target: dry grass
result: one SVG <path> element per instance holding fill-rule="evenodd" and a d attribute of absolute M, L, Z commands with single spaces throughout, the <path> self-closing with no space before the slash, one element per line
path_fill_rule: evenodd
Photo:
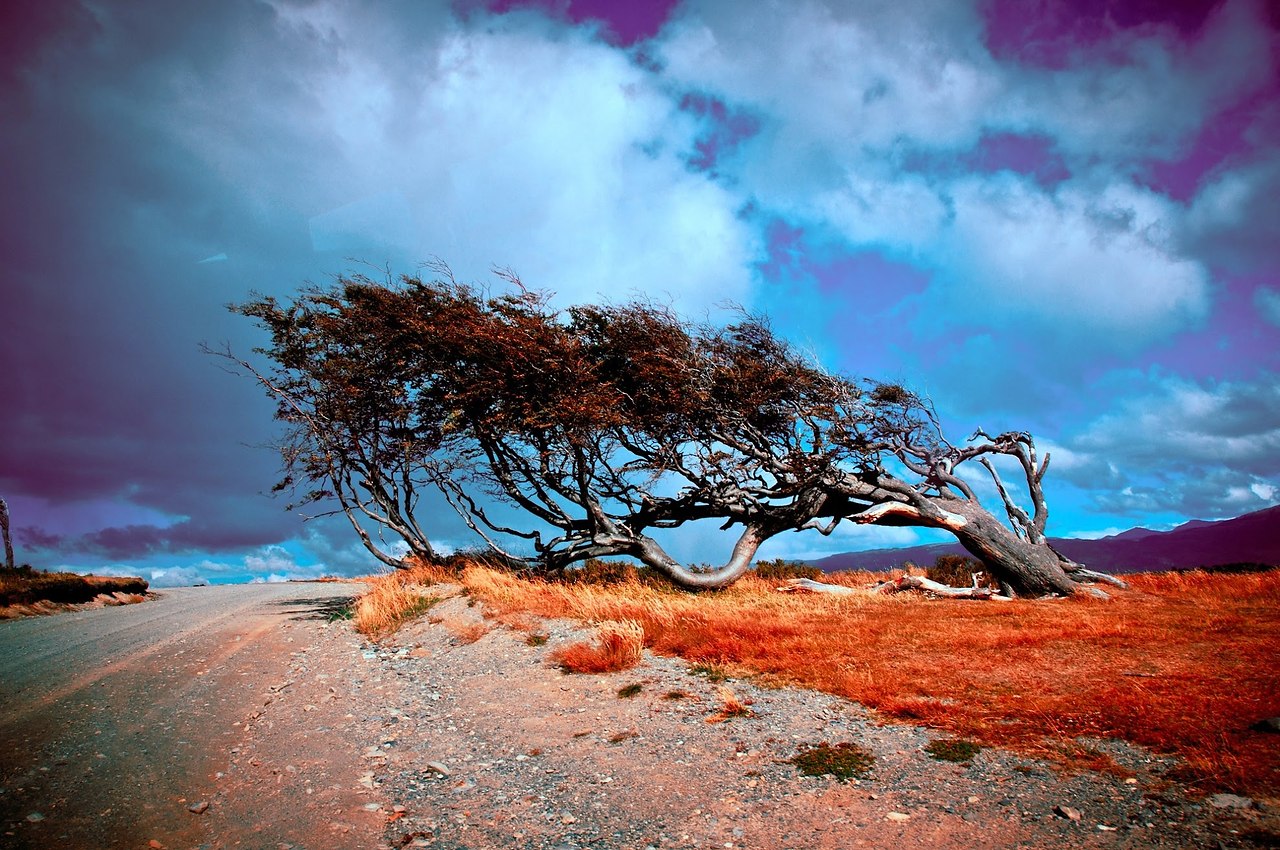
<path fill-rule="evenodd" d="M 719 723 L 735 717 L 746 717 L 751 715 L 751 711 L 747 704 L 738 698 L 731 689 L 722 685 L 717 688 L 718 695 L 721 702 L 721 709 L 705 719 L 707 723 Z"/>
<path fill-rule="evenodd" d="M 641 660 L 644 643 L 644 631 L 640 624 L 632 620 L 616 622 L 603 622 L 597 628 L 595 642 L 579 642 L 557 649 L 551 654 L 550 659 L 568 673 L 596 673 L 615 672 L 633 667 Z"/>
<path fill-rule="evenodd" d="M 593 621 L 630 621 L 652 651 L 762 679 L 825 690 L 873 707 L 887 717 L 935 727 L 979 742 L 1084 764 L 1078 737 L 1120 738 L 1183 758 L 1183 778 L 1209 788 L 1225 787 L 1269 796 L 1280 790 L 1280 757 L 1273 737 L 1247 729 L 1255 720 L 1280 714 L 1280 669 L 1274 648 L 1280 645 L 1280 572 L 1234 575 L 1187 574 L 1134 576 L 1134 591 L 1120 593 L 1112 600 L 1017 601 L 1003 604 L 928 600 L 917 596 L 798 596 L 775 593 L 773 584 L 749 577 L 718 593 L 684 594 L 631 581 L 605 587 L 522 580 L 493 570 L 472 566 L 461 577 L 470 593 L 502 611 Z M 836 578 L 847 584 L 869 584 L 874 577 L 861 575 Z"/>
<path fill-rule="evenodd" d="M 370 589 L 358 598 L 355 604 L 353 620 L 356 630 L 375 639 L 392 633 L 405 621 L 423 613 L 439 601 L 439 597 L 430 594 L 425 588 L 453 577 L 437 569 L 427 566 L 418 566 L 408 570 L 398 570 L 369 580 Z"/>

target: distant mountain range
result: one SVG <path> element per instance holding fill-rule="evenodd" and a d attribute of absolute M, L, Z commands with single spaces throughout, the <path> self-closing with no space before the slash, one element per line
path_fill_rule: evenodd
<path fill-rule="evenodd" d="M 1065 556 L 1095 569 L 1115 573 L 1184 569 L 1238 562 L 1280 564 L 1280 505 L 1227 520 L 1215 521 L 1192 520 L 1170 531 L 1160 532 L 1140 527 L 1098 539 L 1051 538 L 1052 545 Z M 884 570 L 899 566 L 908 561 L 923 566 L 931 565 L 939 555 L 968 554 L 957 542 L 837 554 L 809 562 L 827 572 L 846 570 Z"/>

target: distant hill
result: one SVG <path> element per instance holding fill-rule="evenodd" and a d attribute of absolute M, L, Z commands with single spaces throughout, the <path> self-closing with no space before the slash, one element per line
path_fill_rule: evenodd
<path fill-rule="evenodd" d="M 1095 569 L 1116 573 L 1183 569 L 1237 562 L 1280 564 L 1280 505 L 1231 519 L 1218 521 L 1193 520 L 1165 533 L 1139 527 L 1101 539 L 1051 538 L 1052 543 L 1063 555 Z M 968 553 L 956 542 L 895 549 L 883 549 L 833 555 L 810 562 L 826 572 L 846 570 L 886 570 L 908 562 L 930 566 L 939 555 Z"/>

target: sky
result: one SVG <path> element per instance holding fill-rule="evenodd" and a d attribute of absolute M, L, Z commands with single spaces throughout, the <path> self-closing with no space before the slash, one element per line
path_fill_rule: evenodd
<path fill-rule="evenodd" d="M 725 320 L 730 303 L 770 316 L 775 330 L 833 371 L 904 383 L 932 399 L 952 435 L 1029 429 L 1053 457 L 1046 483 L 1052 536 L 1091 536 L 1235 516 L 1280 502 L 1280 5 L 1259 0 L 728 1 L 360 2 L 273 0 L 173 3 L 156 0 L 50 0 L 0 15 L 0 496 L 10 504 L 18 560 L 44 568 L 141 574 L 157 586 L 367 573 L 376 568 L 347 526 L 303 519 L 266 495 L 277 477 L 271 402 L 250 382 L 222 371 L 201 343 L 250 352 L 262 333 L 224 308 L 256 292 L 282 297 L 368 265 L 409 273 L 439 257 L 463 280 L 492 281 L 492 268 L 510 268 L 561 304 L 652 296 L 694 319 Z M 761 557 L 805 557 L 933 540 L 909 529 L 843 528 L 830 537 L 788 533 L 766 544 Z M 693 529 L 671 543 L 679 558 L 721 563 L 733 541 L 714 528 Z M 443 549 L 474 543 L 447 510 L 430 503 L 423 512 Z"/>

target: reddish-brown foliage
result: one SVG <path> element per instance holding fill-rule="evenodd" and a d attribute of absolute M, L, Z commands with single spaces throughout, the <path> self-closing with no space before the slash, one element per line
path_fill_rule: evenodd
<path fill-rule="evenodd" d="M 556 650 L 549 657 L 567 672 L 592 674 L 620 671 L 635 666 L 642 658 L 644 633 L 641 625 L 633 621 L 607 622 L 599 625 L 595 642 L 578 642 Z"/>

